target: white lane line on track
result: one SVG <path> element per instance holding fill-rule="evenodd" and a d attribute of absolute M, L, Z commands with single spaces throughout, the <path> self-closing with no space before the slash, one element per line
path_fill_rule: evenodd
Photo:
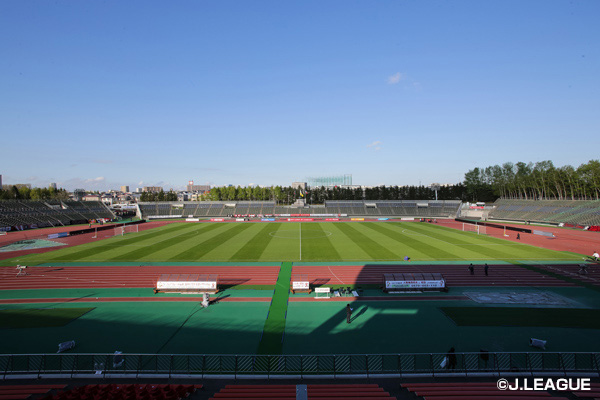
<path fill-rule="evenodd" d="M 328 266 L 328 268 L 331 273 L 340 283 L 344 285 L 345 283 L 330 269 L 332 268 Z"/>

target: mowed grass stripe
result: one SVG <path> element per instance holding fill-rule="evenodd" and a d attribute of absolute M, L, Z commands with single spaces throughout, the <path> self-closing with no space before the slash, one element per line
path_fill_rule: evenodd
<path fill-rule="evenodd" d="M 434 242 L 430 238 L 421 236 L 425 240 L 419 240 L 419 237 L 408 235 L 395 230 L 392 225 L 375 223 L 368 223 L 363 226 L 385 235 L 398 242 L 399 246 L 403 246 L 407 248 L 405 251 L 407 256 L 414 259 L 426 259 L 430 258 L 437 259 L 445 259 L 461 258 L 458 254 L 442 249 L 441 243 L 431 243 Z M 451 245 L 446 245 L 445 248 L 451 248 Z"/>
<path fill-rule="evenodd" d="M 332 232 L 332 235 L 328 237 L 332 245 L 340 256 L 340 261 L 358 261 L 371 260 L 371 257 L 361 248 L 355 245 L 339 228 L 341 222 L 327 222 L 322 224 L 325 230 Z M 313 260 L 303 259 L 306 261 L 311 261 Z"/>
<path fill-rule="evenodd" d="M 456 260 L 481 259 L 481 254 L 475 251 L 471 251 L 470 247 L 476 248 L 479 246 L 459 246 L 448 239 L 439 238 L 436 230 L 437 226 L 425 225 L 426 224 L 420 225 L 416 228 L 423 227 L 426 231 L 418 231 L 414 229 L 416 223 L 407 222 L 403 223 L 394 222 L 394 223 L 385 224 L 388 228 L 399 232 L 410 237 L 420 241 L 425 242 L 430 245 L 451 253 L 451 255 L 447 255 L 443 257 L 435 257 L 434 260 Z"/>
<path fill-rule="evenodd" d="M 301 228 L 299 223 L 283 223 L 278 230 L 273 233 L 273 237 L 264 250 L 260 260 L 265 261 L 294 261 L 299 260 L 300 254 L 300 230 Z"/>
<path fill-rule="evenodd" d="M 222 232 L 228 229 L 230 225 L 224 224 L 201 224 L 204 228 L 196 232 L 196 234 L 185 238 L 186 239 L 173 244 L 169 247 L 163 249 L 153 254 L 141 259 L 141 261 L 147 261 L 149 262 L 158 260 L 167 261 L 175 255 L 181 253 L 202 242 L 209 239 Z"/>
<path fill-rule="evenodd" d="M 448 233 L 437 230 L 433 232 L 429 229 L 417 226 L 417 223 L 413 223 L 408 229 L 430 236 L 447 243 L 455 246 L 466 245 L 479 244 L 479 246 L 468 246 L 468 251 L 479 254 L 481 259 L 502 259 L 515 258 L 514 253 L 503 250 L 505 246 L 496 246 L 500 248 L 498 249 L 481 246 L 486 244 L 490 244 L 490 242 L 486 243 L 482 238 L 477 238 L 478 234 L 471 238 L 466 237 L 449 232 Z M 512 246 L 506 246 L 510 248 Z"/>
<path fill-rule="evenodd" d="M 198 260 L 216 247 L 226 244 L 226 242 L 241 232 L 249 228 L 249 224 L 236 225 L 232 224 L 223 224 L 227 226 L 227 230 L 184 251 L 170 258 L 169 261 L 194 261 Z"/>
<path fill-rule="evenodd" d="M 227 245 L 217 247 L 205 255 L 202 259 L 204 261 L 231 260 L 231 257 L 251 240 L 253 239 L 263 226 L 261 223 L 247 222 L 242 223 L 249 225 L 249 228 L 238 234 L 233 238 L 227 242 Z"/>
<path fill-rule="evenodd" d="M 266 223 L 263 225 L 259 225 L 260 229 L 252 239 L 251 239 L 231 257 L 231 260 L 255 260 L 259 259 L 273 238 L 272 233 L 277 231 L 281 227 L 282 223 Z"/>
<path fill-rule="evenodd" d="M 70 249 L 77 249 L 69 254 L 62 253 L 48 257 L 43 257 L 48 261 L 72 261 L 92 257 L 95 259 L 107 260 L 105 256 L 96 257 L 100 254 L 114 250 L 114 248 L 129 245 L 134 245 L 139 244 L 147 240 L 152 240 L 158 237 L 172 234 L 187 228 L 186 225 L 173 224 L 159 231 L 151 230 L 136 234 L 131 234 L 130 238 L 127 236 L 116 238 L 112 238 L 98 243 L 81 245 Z"/>
<path fill-rule="evenodd" d="M 302 224 L 302 257 L 306 260 L 326 260 L 333 261 L 342 259 L 330 240 L 328 235 L 332 234 L 332 233 L 323 229 L 321 223 Z"/>
<path fill-rule="evenodd" d="M 380 259 L 393 260 L 398 259 L 398 255 L 390 251 L 373 240 L 366 235 L 360 232 L 348 223 L 339 223 L 338 228 L 353 242 L 367 253 L 373 260 L 382 260 Z"/>
<path fill-rule="evenodd" d="M 510 259 L 514 259 L 547 258 L 551 259 L 560 258 L 561 254 L 550 250 L 524 245 L 517 244 L 500 239 L 461 231 L 455 231 L 449 230 L 433 225 L 423 224 L 421 225 L 415 224 L 407 224 L 411 229 L 434 237 L 438 240 L 446 241 L 460 248 L 464 249 L 465 253 L 470 252 L 477 257 L 488 259 L 492 258 L 505 260 Z M 464 258 L 473 258 L 471 255 Z"/>
<path fill-rule="evenodd" d="M 219 234 L 228 230 L 232 226 L 229 224 L 214 224 L 207 224 L 211 229 L 203 229 L 202 231 L 198 232 L 196 236 L 192 236 L 184 240 L 158 252 L 148 257 L 145 261 L 163 260 L 167 261 L 176 254 L 179 254 Z M 228 257 L 218 261 L 226 261 L 230 258 Z"/>
<path fill-rule="evenodd" d="M 135 249 L 126 253 L 110 258 L 111 261 L 135 261 L 154 254 L 160 251 L 171 247 L 189 239 L 198 237 L 196 236 L 201 233 L 209 232 L 216 228 L 216 225 L 202 224 L 198 226 L 190 224 L 185 231 L 165 240 L 154 241 L 147 243 L 145 247 Z"/>
<path fill-rule="evenodd" d="M 485 235 L 476 235 L 471 232 L 466 232 L 460 231 L 447 227 L 435 226 L 441 230 L 451 232 L 457 234 L 461 234 L 467 237 L 472 237 L 474 236 L 483 240 L 488 244 L 503 244 L 513 259 L 550 259 L 563 260 L 567 259 L 580 260 L 580 256 L 577 254 L 568 253 L 563 251 L 556 251 L 534 246 L 524 243 L 511 242 L 506 240 Z M 528 234 L 522 234 L 523 241 L 527 239 Z"/>

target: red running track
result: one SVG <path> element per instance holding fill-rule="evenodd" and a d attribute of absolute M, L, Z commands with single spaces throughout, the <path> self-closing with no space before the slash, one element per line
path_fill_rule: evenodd
<path fill-rule="evenodd" d="M 361 266 L 293 266 L 292 274 L 307 274 L 312 284 L 323 285 L 323 284 L 336 285 L 371 284 L 382 284 L 383 274 L 390 273 L 441 273 L 446 280 L 446 285 L 450 287 L 473 286 L 577 286 L 574 284 L 515 265 L 503 265 L 489 264 L 489 276 L 484 276 L 484 269 L 482 265 L 475 265 L 475 275 L 470 275 L 468 264 L 462 265 L 378 265 L 374 264 Z"/>
<path fill-rule="evenodd" d="M 28 267 L 26 276 L 16 276 L 16 269 L 12 267 L 0 267 L 0 290 L 15 289 L 81 288 L 154 288 L 161 274 L 218 274 L 219 285 L 276 285 L 279 270 L 278 266 L 159 266 L 70 266 L 68 267 Z"/>
<path fill-rule="evenodd" d="M 576 279 L 589 284 L 600 286 L 600 264 L 586 264 L 585 274 L 579 265 L 537 265 L 536 267 L 565 276 Z"/>

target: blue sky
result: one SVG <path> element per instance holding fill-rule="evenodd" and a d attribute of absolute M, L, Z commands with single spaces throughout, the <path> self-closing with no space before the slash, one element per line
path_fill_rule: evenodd
<path fill-rule="evenodd" d="M 599 157 L 600 131 L 600 1 L 587 1 L 197 1 L 1 1 L 0 8 L 0 134 L 2 138 L 0 170 L 5 184 L 28 182 L 40 187 L 54 181 L 64 188 L 113 189 L 121 185 L 181 188 L 187 183 L 286 185 L 309 176 L 352 174 L 355 185 L 458 183 L 469 169 L 507 162 L 553 160 L 556 166 L 580 164 Z"/>

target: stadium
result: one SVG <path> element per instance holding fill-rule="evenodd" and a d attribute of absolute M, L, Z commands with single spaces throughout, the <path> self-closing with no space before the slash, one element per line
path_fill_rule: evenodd
<path fill-rule="evenodd" d="M 422 377 L 477 377 L 570 374 L 587 376 L 599 373 L 600 267 L 589 255 L 600 243 L 596 225 L 580 225 L 598 222 L 599 202 L 499 200 L 484 211 L 471 209 L 458 201 L 399 201 L 328 201 L 321 206 L 277 206 L 272 202 L 196 202 L 140 203 L 131 221 L 78 225 L 81 219 L 111 220 L 115 217 L 103 203 L 73 202 L 59 208 L 28 201 L 1 201 L 3 226 L 44 225 L 70 218 L 76 224 L 10 232 L 0 237 L 2 325 L 1 366 L 5 379 L 33 377 L 83 379 L 100 375 L 107 382 L 151 376 L 179 383 L 199 396 L 212 396 L 187 385 L 189 379 L 197 379 L 226 397 L 259 393 L 286 398 L 294 384 L 225 387 L 220 379 L 306 380 L 312 393 L 338 389 L 338 397 L 356 390 L 365 398 L 426 393 L 431 387 L 418 385 Z M 396 377 L 413 384 L 390 389 L 387 379 Z M 473 389 L 490 396 L 489 383 L 474 381 Z M 447 367 L 448 348 L 456 351 L 453 368 Z M 74 348 L 56 354 L 57 346 L 73 341 Z M 364 380 L 353 390 L 344 378 Z M 447 383 L 446 392 L 452 393 L 452 382 Z"/>
<path fill-rule="evenodd" d="M 292 1 L 120 0 L 84 1 L 2 0 L 0 11 L 1 54 L 0 77 L 0 400 L 600 400 L 600 73 L 600 1 L 309 0 Z"/>

